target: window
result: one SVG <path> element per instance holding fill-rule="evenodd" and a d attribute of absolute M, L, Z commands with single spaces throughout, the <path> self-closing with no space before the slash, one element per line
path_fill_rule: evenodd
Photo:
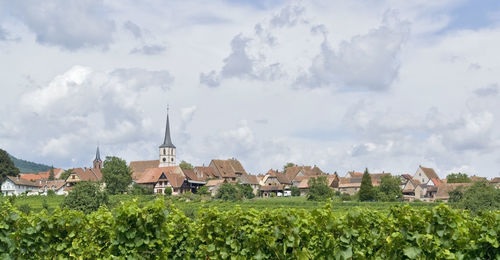
<path fill-rule="evenodd" d="M 166 162 L 166 158 L 163 158 L 163 162 Z"/>
<path fill-rule="evenodd" d="M 172 163 L 174 160 L 172 157 L 171 159 Z"/>

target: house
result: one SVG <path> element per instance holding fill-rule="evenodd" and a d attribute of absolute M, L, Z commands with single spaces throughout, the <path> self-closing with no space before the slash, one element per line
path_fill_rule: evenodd
<path fill-rule="evenodd" d="M 213 180 L 208 180 L 205 186 L 207 187 L 211 195 L 211 196 L 215 196 L 218 190 L 222 184 L 227 182 L 226 179 L 211 179 Z"/>
<path fill-rule="evenodd" d="M 153 189 L 153 192 L 157 194 L 165 194 L 165 189 L 170 188 L 172 191 L 172 195 L 176 195 L 192 190 L 188 183 L 186 177 L 179 166 L 168 166 L 166 167 L 162 167 L 150 168 L 145 171 L 141 178 L 136 181 L 137 184 Z"/>
<path fill-rule="evenodd" d="M 400 180 L 400 188 L 403 190 L 405 186 L 408 182 L 408 181 L 412 179 L 412 176 L 409 174 L 403 174 L 399 176 Z"/>
<path fill-rule="evenodd" d="M 70 190 L 74 185 L 81 181 L 101 182 L 102 178 L 102 174 L 101 171 L 103 163 L 100 157 L 99 147 L 97 147 L 96 154 L 95 158 L 93 162 L 93 168 L 75 168 L 71 170 L 71 173 L 66 180 L 67 186 L 66 190 Z"/>
<path fill-rule="evenodd" d="M 229 182 L 236 182 L 237 177 L 242 176 L 240 175 L 246 174 L 246 172 L 243 167 L 239 161 L 233 158 L 232 159 L 224 160 L 220 160 L 216 159 L 212 160 L 211 161 L 209 166 L 213 168 L 215 172 L 215 175 L 217 178 L 221 178 L 225 179 Z"/>
<path fill-rule="evenodd" d="M 340 177 L 338 183 L 338 191 L 342 193 L 342 194 L 346 193 L 347 194 L 352 195 L 356 194 L 359 190 L 361 186 L 361 182 L 362 178 L 360 177 L 353 178 L 347 177 Z"/>
<path fill-rule="evenodd" d="M 7 178 L 2 182 L 1 187 L 2 194 L 6 196 L 25 194 L 30 195 L 37 195 L 38 193 L 38 189 L 40 188 L 40 184 L 39 183 L 23 179 L 18 176 L 16 177 L 11 176 L 7 176 Z"/>
<path fill-rule="evenodd" d="M 264 176 L 262 181 L 262 185 L 268 185 L 266 186 L 273 185 L 280 185 L 290 186 L 292 183 L 283 172 L 279 172 L 278 170 L 274 170 L 270 169 Z"/>
<path fill-rule="evenodd" d="M 310 188 L 309 183 L 311 179 L 319 177 L 319 176 L 313 177 L 315 176 L 310 176 L 308 177 L 303 179 L 297 186 L 299 188 L 301 196 L 305 196 Z M 338 190 L 339 184 L 339 178 L 338 176 L 334 174 L 335 175 L 326 175 L 327 182 L 327 186 L 331 188 L 331 189 Z"/>
<path fill-rule="evenodd" d="M 450 192 L 454 190 L 459 188 L 461 189 L 465 189 L 472 185 L 474 183 L 444 183 L 438 186 L 437 187 L 437 191 L 435 195 L 434 196 L 434 201 L 439 200 L 443 201 L 444 202 L 448 202 L 450 197 Z"/>
<path fill-rule="evenodd" d="M 47 195 L 47 192 L 50 190 L 55 191 L 53 192 L 57 195 L 67 195 L 67 191 L 63 190 L 65 189 L 67 184 L 65 180 L 54 180 L 48 181 L 50 180 L 46 180 L 44 181 L 40 181 L 40 185 L 41 185 L 38 190 L 39 194 L 43 195 Z"/>
<path fill-rule="evenodd" d="M 410 178 L 408 181 L 405 185 L 402 190 L 403 196 L 403 200 L 406 201 L 414 201 L 415 197 L 416 198 L 420 199 L 421 195 L 421 186 L 420 188 L 421 182 L 417 179 Z M 417 187 L 420 187 L 418 190 Z"/>
<path fill-rule="evenodd" d="M 260 186 L 259 181 L 256 175 L 248 174 L 243 174 L 245 175 L 241 175 L 238 179 L 238 182 L 243 185 L 250 185 L 254 194 L 254 195 L 258 195 L 259 190 Z"/>
<path fill-rule="evenodd" d="M 184 175 L 192 193 L 196 193 L 198 189 L 206 184 L 206 180 L 205 182 L 202 178 L 197 177 L 199 176 L 194 172 L 194 170 L 185 169 L 181 169 Z"/>
<path fill-rule="evenodd" d="M 22 179 L 30 181 L 47 180 L 49 177 L 49 173 L 47 172 L 42 172 L 38 173 L 25 173 L 19 174 L 19 177 Z"/>
<path fill-rule="evenodd" d="M 279 192 L 280 193 L 283 194 L 285 189 L 283 185 L 265 185 L 260 188 L 260 195 L 265 198 L 268 198 L 273 196 L 277 196 Z"/>
<path fill-rule="evenodd" d="M 360 178 L 362 177 L 364 173 L 362 172 L 349 171 L 347 172 L 345 177 L 348 178 Z"/>
<path fill-rule="evenodd" d="M 433 168 L 427 168 L 420 165 L 419 166 L 412 178 L 415 179 L 416 179 L 422 183 L 428 183 L 430 179 L 433 183 L 435 185 L 439 185 L 441 182 L 438 175 L 436 173 Z"/>
<path fill-rule="evenodd" d="M 486 179 L 488 178 L 476 176 L 474 175 L 475 176 L 470 176 L 469 179 L 473 182 L 485 182 L 489 181 Z"/>
<path fill-rule="evenodd" d="M 72 187 L 76 184 L 81 181 L 85 181 L 98 182 L 102 180 L 102 174 L 100 169 L 92 168 L 73 168 L 75 169 L 71 169 L 71 173 L 66 180 L 67 184 L 68 187 Z"/>
<path fill-rule="evenodd" d="M 324 175 L 326 174 L 319 168 L 315 165 L 313 167 L 309 166 L 295 166 L 287 167 L 285 170 L 284 174 L 289 181 L 290 181 L 293 186 L 298 186 L 298 185 L 302 180 L 308 178 L 308 177 Z"/>

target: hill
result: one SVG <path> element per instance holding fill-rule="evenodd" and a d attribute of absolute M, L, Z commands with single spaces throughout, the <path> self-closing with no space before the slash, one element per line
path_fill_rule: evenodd
<path fill-rule="evenodd" d="M 20 170 L 20 173 L 34 173 L 46 171 L 50 170 L 51 166 L 49 166 L 32 162 L 20 159 L 17 158 L 9 154 L 9 156 L 13 162 L 16 167 Z"/>

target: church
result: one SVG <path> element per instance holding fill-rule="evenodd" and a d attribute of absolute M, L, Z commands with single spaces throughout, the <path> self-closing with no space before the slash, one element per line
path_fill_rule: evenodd
<path fill-rule="evenodd" d="M 196 193 L 197 189 L 205 184 L 206 182 L 194 178 L 187 172 L 179 167 L 176 162 L 176 147 L 172 141 L 170 130 L 169 114 L 167 109 L 167 114 L 164 139 L 162 144 L 158 147 L 159 151 L 159 158 L 155 160 L 137 161 L 130 162 L 130 167 L 133 173 L 132 176 L 133 182 L 153 189 L 154 193 L 164 194 L 170 188 L 173 196 L 179 194 L 189 191 Z"/>

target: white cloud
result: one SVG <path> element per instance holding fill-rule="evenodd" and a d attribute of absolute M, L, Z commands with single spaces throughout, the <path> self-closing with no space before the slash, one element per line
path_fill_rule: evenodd
<path fill-rule="evenodd" d="M 78 1 L 55 0 L 43 1 L 29 0 L 27 1 L 10 1 L 6 2 L 5 7 L 10 14 L 24 23 L 36 36 L 36 41 L 41 44 L 59 46 L 68 50 L 75 50 L 88 47 L 92 47 L 107 48 L 112 41 L 112 35 L 115 30 L 115 26 L 114 21 L 110 20 L 106 12 L 106 8 L 102 1 L 92 1 L 88 0 Z"/>
<path fill-rule="evenodd" d="M 321 46 L 320 54 L 314 58 L 313 62 L 307 73 L 299 77 L 296 82 L 298 86 L 311 88 L 328 87 L 338 90 L 350 91 L 357 90 L 379 91 L 388 89 L 397 77 L 400 66 L 399 54 L 409 32 L 407 24 L 394 17 L 387 18 L 394 14 L 388 13 L 384 19 L 383 25 L 363 35 L 357 35 L 353 37 L 348 41 L 341 42 L 336 52 L 325 39 Z"/>
<path fill-rule="evenodd" d="M 162 45 L 157 44 L 153 44 L 151 45 L 143 45 L 145 46 L 135 48 L 130 51 L 130 54 L 134 54 L 151 55 L 156 55 L 164 53 L 164 52 L 166 49 L 166 47 Z"/>

